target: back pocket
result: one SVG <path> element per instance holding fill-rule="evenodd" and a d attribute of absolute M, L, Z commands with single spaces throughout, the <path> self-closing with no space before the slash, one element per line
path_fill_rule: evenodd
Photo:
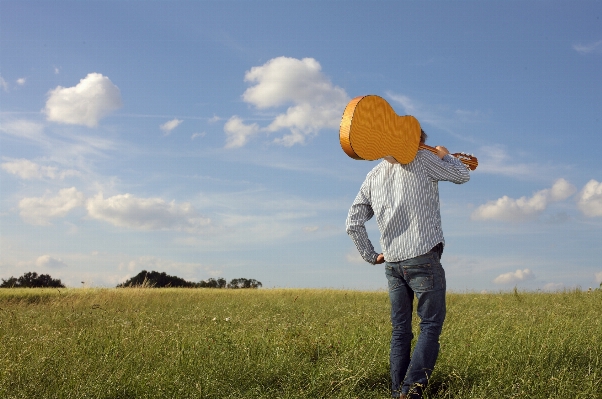
<path fill-rule="evenodd" d="M 403 266 L 405 280 L 414 292 L 423 292 L 432 290 L 434 286 L 434 276 L 433 269 L 430 263 L 424 264 Z"/>

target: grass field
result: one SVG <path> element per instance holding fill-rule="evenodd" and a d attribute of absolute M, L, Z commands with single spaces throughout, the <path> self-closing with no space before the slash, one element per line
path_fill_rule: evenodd
<path fill-rule="evenodd" d="M 388 349 L 390 334 L 388 295 L 384 292 L 279 289 L 257 290 L 177 289 L 0 289 L 0 398 L 385 398 L 389 396 Z M 602 398 L 602 291 L 587 292 L 574 291 L 561 293 L 448 294 L 448 315 L 441 340 L 441 353 L 427 392 L 427 398 Z"/>

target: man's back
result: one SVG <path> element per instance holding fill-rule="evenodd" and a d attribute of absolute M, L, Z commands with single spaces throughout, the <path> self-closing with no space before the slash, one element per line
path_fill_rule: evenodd
<path fill-rule="evenodd" d="M 438 181 L 449 181 L 460 184 L 469 180 L 469 174 L 465 166 L 457 159 L 450 155 L 445 155 L 442 160 L 430 151 L 418 151 L 417 156 L 411 163 L 404 165 L 384 161 L 377 165 L 367 176 L 350 210 L 347 222 L 347 232 L 352 238 L 365 260 L 373 264 L 376 252 L 367 238 L 364 223 L 375 215 L 381 235 L 381 246 L 386 261 L 393 262 L 408 259 L 425 253 L 440 242 L 444 243 L 439 206 Z"/>

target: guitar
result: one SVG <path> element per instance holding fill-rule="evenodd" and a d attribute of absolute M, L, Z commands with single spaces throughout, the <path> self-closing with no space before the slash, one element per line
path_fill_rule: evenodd
<path fill-rule="evenodd" d="M 437 154 L 437 149 L 420 142 L 421 130 L 418 120 L 411 115 L 401 116 L 397 115 L 387 101 L 376 95 L 354 97 L 347 105 L 342 116 L 339 133 L 340 144 L 344 152 L 351 158 L 361 160 L 374 160 L 389 156 L 393 156 L 400 164 L 407 164 L 414 159 L 419 149 L 425 149 Z M 456 157 L 470 170 L 475 170 L 479 164 L 477 158 L 470 154 L 460 153 L 449 154 Z"/>

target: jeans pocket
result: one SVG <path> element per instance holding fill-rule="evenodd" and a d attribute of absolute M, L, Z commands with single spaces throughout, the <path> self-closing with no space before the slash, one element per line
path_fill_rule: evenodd
<path fill-rule="evenodd" d="M 388 281 L 388 285 L 389 291 L 391 291 L 398 287 L 401 283 L 399 278 L 395 276 L 394 275 L 394 268 L 386 264 L 385 269 L 385 274 Z"/>
<path fill-rule="evenodd" d="M 434 272 L 432 268 L 430 262 L 425 264 L 415 265 L 411 265 L 403 266 L 404 274 L 406 280 L 411 289 L 415 292 L 424 292 L 433 290 L 434 286 Z"/>

